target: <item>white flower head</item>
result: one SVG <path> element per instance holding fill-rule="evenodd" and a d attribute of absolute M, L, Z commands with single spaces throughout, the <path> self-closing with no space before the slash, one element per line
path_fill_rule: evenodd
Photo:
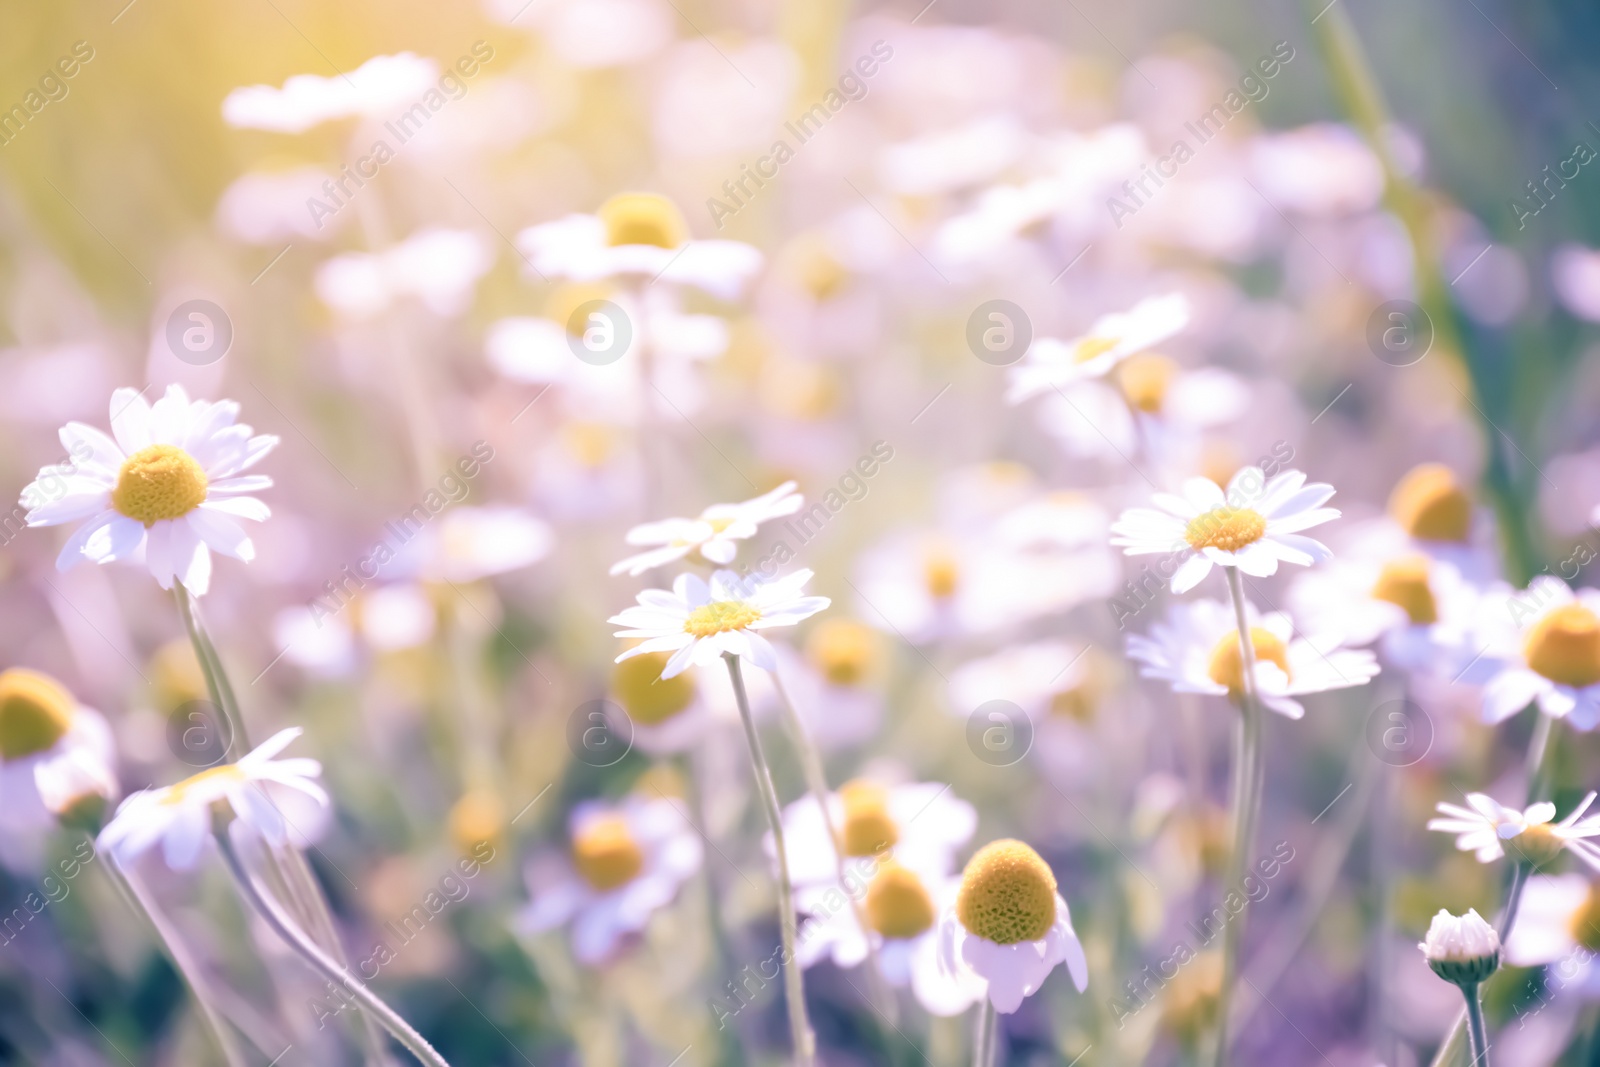
<path fill-rule="evenodd" d="M 1590 997 L 1600 992 L 1594 960 L 1600 949 L 1600 894 L 1596 890 L 1600 884 L 1583 874 L 1569 873 L 1558 875 L 1535 874 L 1529 877 L 1522 898 L 1517 920 L 1504 944 L 1504 959 L 1518 968 L 1560 963 L 1564 986 L 1576 986 Z"/>
<path fill-rule="evenodd" d="M 1148 636 L 1131 635 L 1127 643 L 1128 656 L 1144 664 L 1140 676 L 1166 681 L 1175 692 L 1203 693 L 1239 699 L 1244 691 L 1244 668 L 1236 617 L 1230 607 L 1216 600 L 1173 603 L 1165 622 L 1156 624 Z M 1248 603 L 1246 614 L 1255 661 L 1256 693 L 1267 707 L 1294 720 L 1302 717 L 1305 709 L 1294 697 L 1365 684 L 1380 671 L 1375 657 L 1369 651 L 1341 648 L 1338 636 L 1295 637 L 1291 619 L 1281 611 L 1262 615 Z"/>
<path fill-rule="evenodd" d="M 631 529 L 626 536 L 628 545 L 657 546 L 618 562 L 609 571 L 613 575 L 625 572 L 634 577 L 655 567 L 681 559 L 694 551 L 710 562 L 725 565 L 733 561 L 737 553 L 737 541 L 755 536 L 761 524 L 773 519 L 793 514 L 803 505 L 803 496 L 797 492 L 797 482 L 787 481 L 770 492 L 740 503 L 716 504 L 706 508 L 697 519 L 673 518 L 642 524 Z"/>
<path fill-rule="evenodd" d="M 829 607 L 830 598 L 802 595 L 801 590 L 814 574 L 807 568 L 763 584 L 756 584 L 728 570 L 717 570 L 709 583 L 693 574 L 680 575 L 671 591 L 647 590 L 638 594 L 638 604 L 607 620 L 626 627 L 614 636 L 641 639 L 641 643 L 617 656 L 617 662 L 649 652 L 672 651 L 661 677 L 671 678 L 690 666 L 707 666 L 727 652 L 767 671 L 776 668 L 774 647 L 757 631 L 778 626 L 791 626 Z"/>
<path fill-rule="evenodd" d="M 954 795 L 947 784 L 934 782 L 887 784 L 858 778 L 846 783 L 828 797 L 830 820 L 844 842 L 844 869 L 870 875 L 887 856 L 919 871 L 942 874 L 953 865 L 955 852 L 973 835 L 978 821 L 974 805 Z M 795 885 L 837 884 L 840 866 L 828 827 L 813 796 L 807 795 L 787 806 L 782 816 L 790 873 Z M 770 833 L 764 842 L 769 856 L 775 853 Z"/>
<path fill-rule="evenodd" d="M 1488 678 L 1484 683 L 1482 716 L 1487 723 L 1499 723 L 1535 701 L 1543 715 L 1566 719 L 1576 730 L 1589 731 L 1600 725 L 1600 590 L 1585 588 L 1575 592 L 1559 579 L 1548 575 L 1534 579 L 1526 590 L 1514 591 L 1501 583 L 1485 595 L 1481 618 Z"/>
<path fill-rule="evenodd" d="M 1339 517 L 1340 511 L 1323 506 L 1336 490 L 1326 483 L 1305 484 L 1306 475 L 1290 469 L 1267 479 L 1259 467 L 1247 466 L 1234 475 L 1225 491 L 1209 478 L 1195 477 L 1184 482 L 1182 496 L 1162 493 L 1152 499 L 1159 509 L 1129 508 L 1112 527 L 1112 545 L 1123 547 L 1127 555 L 1188 554 L 1170 575 L 1172 592 L 1181 593 L 1193 588 L 1216 566 L 1234 566 L 1250 576 L 1263 577 L 1275 574 L 1280 561 L 1308 566 L 1332 557 L 1327 546 L 1299 532 Z"/>
<path fill-rule="evenodd" d="M 439 75 L 436 61 L 407 52 L 394 55 L 373 57 L 355 70 L 329 77 L 307 74 L 291 76 L 280 89 L 265 84 L 239 88 L 230 92 L 223 102 L 223 117 L 230 126 L 298 134 L 324 122 L 354 116 L 378 116 L 407 103 L 412 103 L 432 88 Z"/>
<path fill-rule="evenodd" d="M 1424 940 L 1418 946 L 1432 968 L 1441 978 L 1463 986 L 1474 985 L 1484 980 L 1498 968 L 1501 954 L 1500 938 L 1496 930 L 1472 909 L 1462 916 L 1455 916 L 1441 909 L 1433 918 Z"/>
<path fill-rule="evenodd" d="M 1146 350 L 1177 334 L 1188 324 L 1190 312 L 1187 298 L 1179 292 L 1146 299 L 1128 311 L 1105 315 L 1096 321 L 1085 335 L 1070 342 L 1042 338 L 1031 346 L 1023 362 L 1012 369 L 1006 401 L 1013 404 L 1081 380 L 1101 377 L 1126 358 Z"/>
<path fill-rule="evenodd" d="M 55 820 L 75 816 L 81 801 L 97 806 L 117 795 L 112 734 L 101 714 L 81 705 L 60 683 L 45 674 L 22 668 L 0 670 L 0 830 L 22 830 L 48 826 Z"/>
<path fill-rule="evenodd" d="M 321 775 L 321 764 L 312 758 L 274 758 L 304 732 L 296 726 L 281 731 L 235 762 L 212 767 L 171 786 L 143 790 L 126 798 L 98 838 L 99 847 L 110 850 L 122 864 L 130 863 L 159 842 L 168 867 L 179 870 L 193 868 L 212 830 L 212 806 L 225 803 L 237 820 L 271 844 L 307 844 L 319 834 L 330 799 L 315 779 Z"/>
<path fill-rule="evenodd" d="M 182 387 L 174 384 L 152 405 L 134 388 L 117 389 L 110 400 L 112 436 L 76 421 L 60 430 L 60 440 L 72 458 L 70 470 L 47 466 L 21 494 L 29 526 L 48 526 L 85 520 L 68 539 L 56 562 L 61 571 L 84 561 L 142 560 L 162 587 L 169 590 L 177 579 L 191 594 L 202 595 L 209 588 L 213 550 L 245 562 L 254 558 L 254 548 L 237 519 L 265 520 L 271 514 L 265 503 L 245 494 L 272 486 L 268 476 L 243 474 L 278 444 L 276 435 L 254 435 L 251 426 L 235 422 L 240 406 L 234 401 L 190 401 Z"/>
<path fill-rule="evenodd" d="M 540 933 L 570 922 L 573 953 L 580 962 L 593 967 L 615 956 L 628 938 L 643 931 L 653 914 L 674 899 L 680 886 L 698 870 L 702 859 L 701 842 L 675 802 L 664 798 L 651 800 L 635 796 L 613 805 L 593 801 L 576 806 L 569 821 L 571 847 L 567 856 L 537 856 L 525 872 L 533 899 L 520 915 L 519 925 L 526 933 Z"/>
<path fill-rule="evenodd" d="M 1556 809 L 1552 802 L 1538 802 L 1521 811 L 1504 806 L 1483 793 L 1467 794 L 1467 808 L 1443 801 L 1436 808 L 1445 817 L 1429 820 L 1427 830 L 1457 834 L 1456 846 L 1460 851 L 1473 851 L 1480 863 L 1490 863 L 1502 857 L 1508 850 L 1519 860 L 1539 868 L 1553 861 L 1563 850 L 1570 851 L 1596 871 L 1600 873 L 1600 847 L 1588 839 L 1600 836 L 1600 816 L 1583 817 L 1597 796 L 1591 791 L 1576 808 L 1558 823 L 1552 824 Z"/>

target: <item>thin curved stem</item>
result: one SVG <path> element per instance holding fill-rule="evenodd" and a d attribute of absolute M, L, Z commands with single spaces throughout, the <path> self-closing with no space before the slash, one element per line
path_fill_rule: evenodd
<path fill-rule="evenodd" d="M 1259 815 L 1263 773 L 1262 750 L 1263 723 L 1254 674 L 1255 656 L 1241 580 L 1236 567 L 1224 568 L 1236 618 L 1240 645 L 1242 694 L 1239 702 L 1240 714 L 1236 740 L 1231 852 L 1228 867 L 1227 891 L 1243 900 L 1249 897 L 1244 884 Z M 1220 1067 L 1226 1062 L 1230 1009 L 1240 969 L 1240 955 L 1247 908 L 1230 921 L 1224 930 L 1222 983 L 1219 991 L 1215 1053 L 1212 1062 Z"/>
<path fill-rule="evenodd" d="M 429 1067 L 449 1067 L 448 1063 L 416 1030 L 342 965 L 334 961 L 301 930 L 279 905 L 261 891 L 244 865 L 225 827 L 217 826 L 213 833 L 227 868 L 242 896 L 279 936 L 315 970 L 329 981 L 338 984 L 421 1062 Z"/>
<path fill-rule="evenodd" d="M 803 980 L 796 952 L 797 940 L 797 922 L 780 809 L 770 771 L 749 706 L 738 657 L 729 653 L 723 653 L 743 724 L 757 784 L 773 836 L 779 876 L 779 912 L 782 940 L 785 996 L 797 1062 L 804 1067 L 810 1067 L 814 1060 L 815 1040 L 809 1024 L 804 998 Z"/>
<path fill-rule="evenodd" d="M 1489 1067 L 1488 1048 L 1484 1021 L 1479 994 L 1479 985 L 1462 986 L 1466 1002 L 1467 1025 L 1472 1067 Z"/>

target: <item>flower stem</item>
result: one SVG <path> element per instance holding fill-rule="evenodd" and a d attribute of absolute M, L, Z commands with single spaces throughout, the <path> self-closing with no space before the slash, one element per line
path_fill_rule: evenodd
<path fill-rule="evenodd" d="M 243 898 L 266 921 L 269 926 L 317 972 L 346 991 L 423 1064 L 433 1067 L 449 1067 L 448 1062 L 397 1013 L 371 991 L 344 966 L 334 961 L 303 932 L 276 902 L 267 897 L 256 884 L 243 863 L 225 827 L 219 825 L 214 830 L 214 835 L 227 868 Z"/>
<path fill-rule="evenodd" d="M 974 1067 L 993 1067 L 998 1040 L 998 1020 L 993 1003 L 986 993 L 981 1002 L 975 1030 L 975 1042 Z"/>
<path fill-rule="evenodd" d="M 1241 581 L 1236 567 L 1227 567 L 1225 572 L 1236 616 L 1240 644 L 1242 684 L 1234 766 L 1232 849 L 1228 868 L 1228 892 L 1244 900 L 1248 895 L 1244 883 L 1259 814 L 1263 778 L 1262 743 L 1263 722 L 1254 673 L 1255 659 Z M 1218 1001 L 1216 1042 L 1213 1063 L 1220 1067 L 1226 1060 L 1229 1014 L 1235 986 L 1240 972 L 1240 952 L 1246 915 L 1242 910 L 1224 929 L 1223 972 Z"/>
<path fill-rule="evenodd" d="M 723 653 L 742 720 L 756 780 L 773 836 L 779 875 L 779 911 L 782 938 L 785 993 L 796 1060 L 803 1067 L 810 1067 L 814 1060 L 815 1042 L 808 1019 L 804 998 L 803 981 L 796 953 L 797 923 L 780 810 L 775 789 L 750 708 L 742 676 L 739 658 L 731 653 Z"/>
<path fill-rule="evenodd" d="M 1479 994 L 1478 983 L 1461 987 L 1465 997 L 1471 1058 L 1471 1067 L 1489 1067 L 1487 1039 Z"/>
<path fill-rule="evenodd" d="M 204 677 L 210 697 L 226 721 L 230 731 L 228 753 L 232 752 L 235 746 L 247 752 L 251 747 L 248 733 L 233 689 L 214 646 L 194 607 L 190 594 L 181 582 L 174 582 L 173 591 L 178 610 L 192 644 Z"/>

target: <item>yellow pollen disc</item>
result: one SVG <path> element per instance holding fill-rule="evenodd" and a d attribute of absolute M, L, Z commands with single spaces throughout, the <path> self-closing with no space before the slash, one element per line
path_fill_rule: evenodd
<path fill-rule="evenodd" d="M 963 874 L 956 905 L 958 919 L 968 931 L 997 944 L 1005 945 L 1041 940 L 1048 932 L 1056 920 L 1055 896 L 1057 884 L 1053 873 L 1036 851 L 1024 843 L 1013 839 L 1003 839 L 984 846 L 968 862 Z"/>
<path fill-rule="evenodd" d="M 826 300 L 841 290 L 849 278 L 849 272 L 832 253 L 822 238 L 814 235 L 798 239 L 791 247 L 788 258 L 794 278 L 813 299 L 819 301 Z"/>
<path fill-rule="evenodd" d="M 1120 340 L 1113 338 L 1106 338 L 1090 337 L 1082 340 L 1078 343 L 1073 352 L 1073 362 L 1080 364 L 1087 362 L 1115 348 Z"/>
<path fill-rule="evenodd" d="M 1529 668 L 1555 682 L 1577 688 L 1584 688 L 1600 682 L 1600 617 L 1580 603 L 1573 602 L 1557 607 L 1534 624 L 1525 641 L 1524 654 Z"/>
<path fill-rule="evenodd" d="M 1220 505 L 1188 521 L 1184 535 L 1185 541 L 1197 551 L 1209 547 L 1229 552 L 1236 552 L 1262 538 L 1266 531 L 1267 521 L 1260 513 L 1248 508 L 1232 508 L 1226 505 Z"/>
<path fill-rule="evenodd" d="M 590 324 L 585 320 L 573 321 L 573 316 L 581 306 L 596 300 L 607 299 L 611 294 L 611 290 L 602 285 L 591 283 L 567 283 L 559 286 L 552 292 L 545 304 L 544 315 L 547 319 L 561 326 L 571 335 L 582 337 Z"/>
<path fill-rule="evenodd" d="M 580 874 L 594 889 L 605 892 L 625 884 L 637 876 L 643 867 L 644 857 L 622 815 L 611 814 L 598 817 L 588 822 L 573 839 L 572 848 L 574 864 Z"/>
<path fill-rule="evenodd" d="M 561 432 L 562 442 L 567 450 L 583 466 L 592 470 L 602 467 L 614 453 L 615 435 L 609 427 L 598 423 L 570 422 L 563 426 Z"/>
<path fill-rule="evenodd" d="M 1162 1023 L 1185 1047 L 1193 1047 L 1214 1029 L 1223 974 L 1222 960 L 1220 952 L 1208 952 L 1200 955 L 1178 971 L 1166 988 L 1162 1009 Z"/>
<path fill-rule="evenodd" d="M 685 672 L 668 679 L 662 679 L 661 674 L 670 656 L 666 653 L 645 653 L 623 661 L 614 666 L 611 689 L 618 701 L 634 721 L 650 726 L 659 725 L 684 711 L 692 703 L 695 693 L 695 683 L 691 674 Z"/>
<path fill-rule="evenodd" d="M 697 637 L 708 637 L 719 633 L 743 629 L 761 618 L 761 611 L 750 604 L 740 601 L 714 601 L 694 609 L 685 620 L 683 627 L 684 631 Z"/>
<path fill-rule="evenodd" d="M 720 534 L 731 526 L 735 520 L 730 517 L 718 517 L 720 518 L 703 519 L 712 529 L 714 533 Z"/>
<path fill-rule="evenodd" d="M 1575 941 L 1583 947 L 1592 951 L 1600 951 L 1600 886 L 1591 886 L 1587 901 L 1575 910 L 1570 920 L 1570 931 Z"/>
<path fill-rule="evenodd" d="M 474 789 L 463 795 L 452 807 L 449 816 L 449 829 L 451 838 L 458 850 L 464 853 L 472 853 L 480 843 L 498 841 L 505 826 L 505 814 L 503 806 L 492 792 L 482 789 Z"/>
<path fill-rule="evenodd" d="M 244 781 L 244 775 L 231 763 L 205 770 L 171 786 L 160 800 L 163 804 L 175 806 L 182 804 L 187 798 L 190 792 L 203 784 L 217 780 L 229 780 Z"/>
<path fill-rule="evenodd" d="M 888 790 L 882 786 L 862 779 L 843 784 L 838 791 L 845 813 L 844 823 L 840 829 L 846 855 L 854 857 L 871 856 L 894 846 L 899 840 L 898 827 L 888 811 Z"/>
<path fill-rule="evenodd" d="M 133 454 L 122 464 L 111 498 L 113 507 L 120 513 L 149 527 L 159 521 L 175 519 L 187 514 L 206 500 L 208 483 L 205 473 L 197 461 L 185 451 L 172 445 L 159 444 L 149 446 Z"/>
<path fill-rule="evenodd" d="M 954 595 L 960 584 L 960 566 L 954 555 L 946 549 L 935 549 L 928 552 L 923 561 L 923 575 L 925 584 L 929 594 L 938 599 L 944 599 Z"/>
<path fill-rule="evenodd" d="M 1505 843 L 1505 850 L 1514 857 L 1521 859 L 1536 867 L 1542 867 L 1554 861 L 1565 846 L 1565 841 L 1557 835 L 1553 827 L 1547 823 L 1530 826 Z"/>
<path fill-rule="evenodd" d="M 1385 564 L 1371 594 L 1376 599 L 1383 600 L 1402 607 L 1414 624 L 1431 624 L 1438 621 L 1437 606 L 1429 584 L 1428 560 L 1420 555 L 1405 557 Z"/>
<path fill-rule="evenodd" d="M 806 651 L 809 658 L 830 684 L 837 686 L 853 686 L 862 683 L 875 663 L 878 646 L 876 636 L 872 630 L 860 622 L 851 619 L 833 618 L 820 623 L 812 632 L 806 644 Z"/>
<path fill-rule="evenodd" d="M 910 870 L 892 861 L 887 861 L 869 885 L 864 898 L 863 909 L 869 926 L 886 938 L 907 939 L 921 934 L 932 926 L 936 916 L 933 900 L 919 877 Z"/>
<path fill-rule="evenodd" d="M 1179 370 L 1178 364 L 1168 357 L 1154 352 L 1147 352 L 1130 357 L 1119 366 L 1118 379 L 1128 403 L 1136 409 L 1151 414 L 1157 414 L 1162 410 L 1169 387 Z"/>
<path fill-rule="evenodd" d="M 1064 717 L 1079 723 L 1087 724 L 1093 720 L 1098 706 L 1101 694 L 1101 686 L 1095 677 L 1086 677 L 1083 681 L 1059 691 L 1051 697 L 1049 708 L 1051 714 Z"/>
<path fill-rule="evenodd" d="M 1208 677 L 1214 682 L 1227 687 L 1231 695 L 1238 696 L 1244 691 L 1243 658 L 1237 631 L 1229 631 L 1216 645 L 1211 655 L 1208 668 Z M 1250 627 L 1250 636 L 1256 662 L 1273 662 L 1286 674 L 1290 674 L 1285 643 L 1269 631 L 1259 627 Z"/>
<path fill-rule="evenodd" d="M 21 668 L 14 668 L 0 672 L 0 760 L 9 761 L 49 750 L 64 736 L 70 726 L 76 702 L 69 692 L 53 679 L 41 673 Z"/>
<path fill-rule="evenodd" d="M 1471 499 L 1458 483 L 1453 472 L 1441 464 L 1428 463 L 1417 466 L 1404 475 L 1391 494 L 1388 504 L 1389 513 L 1410 535 L 1422 540 L 1458 542 L 1466 542 L 1470 533 L 1472 505 Z"/>
<path fill-rule="evenodd" d="M 666 197 L 649 193 L 625 193 L 610 197 L 598 210 L 597 214 L 605 224 L 608 244 L 613 247 L 624 245 L 648 245 L 675 250 L 687 240 L 687 224 L 678 207 Z"/>

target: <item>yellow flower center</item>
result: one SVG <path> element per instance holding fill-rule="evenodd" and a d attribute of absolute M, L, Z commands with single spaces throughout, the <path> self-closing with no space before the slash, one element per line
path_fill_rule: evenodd
<path fill-rule="evenodd" d="M 713 532 L 719 534 L 732 526 L 735 520 L 731 517 L 717 517 L 703 520 L 712 528 Z"/>
<path fill-rule="evenodd" d="M 1428 463 L 1414 468 L 1402 477 L 1390 496 L 1388 507 L 1391 515 L 1412 536 L 1421 540 L 1459 542 L 1467 542 L 1470 530 L 1472 503 L 1470 498 L 1457 482 L 1452 470 L 1440 464 Z"/>
<path fill-rule="evenodd" d="M 1525 641 L 1524 653 L 1529 668 L 1555 682 L 1577 688 L 1584 688 L 1600 682 L 1600 618 L 1580 603 L 1573 602 L 1557 607 L 1534 624 Z"/>
<path fill-rule="evenodd" d="M 894 846 L 899 840 L 898 827 L 888 811 L 888 790 L 882 786 L 871 782 L 857 780 L 843 784 L 838 791 L 845 813 L 841 834 L 846 855 L 854 857 L 871 856 Z"/>
<path fill-rule="evenodd" d="M 592 283 L 567 283 L 557 287 L 546 301 L 544 314 L 547 319 L 561 326 L 570 334 L 581 338 L 590 326 L 586 320 L 573 321 L 573 317 L 579 308 L 592 301 L 606 299 L 611 295 L 611 291 L 603 285 Z"/>
<path fill-rule="evenodd" d="M 921 934 L 933 925 L 936 915 L 932 898 L 918 876 L 910 870 L 892 861 L 885 863 L 869 885 L 865 896 L 863 908 L 868 925 L 886 938 L 907 939 Z"/>
<path fill-rule="evenodd" d="M 1417 554 L 1392 561 L 1384 566 L 1372 591 L 1372 597 L 1403 607 L 1413 624 L 1431 624 L 1438 621 L 1437 606 L 1429 584 L 1428 559 Z"/>
<path fill-rule="evenodd" d="M 626 245 L 648 245 L 675 250 L 687 240 L 687 224 L 678 207 L 666 197 L 649 193 L 624 193 L 611 197 L 598 209 L 598 215 L 605 224 L 608 244 L 612 247 Z"/>
<path fill-rule="evenodd" d="M 600 423 L 568 422 L 561 429 L 561 439 L 568 452 L 574 456 L 581 465 L 592 470 L 602 467 L 614 453 L 615 435 L 609 427 Z"/>
<path fill-rule="evenodd" d="M 817 301 L 826 300 L 841 290 L 849 278 L 849 273 L 833 254 L 821 238 L 813 237 L 796 241 L 791 253 L 794 275 L 801 287 Z"/>
<path fill-rule="evenodd" d="M 1000 945 L 1037 941 L 1046 935 L 1056 920 L 1055 896 L 1057 884 L 1053 873 L 1037 852 L 1024 843 L 1013 839 L 1004 839 L 987 844 L 973 856 L 964 870 L 956 904 L 958 919 L 969 932 Z"/>
<path fill-rule="evenodd" d="M 670 656 L 666 653 L 645 653 L 623 661 L 615 666 L 612 679 L 612 693 L 634 721 L 650 726 L 659 725 L 685 710 L 692 703 L 695 693 L 695 681 L 687 671 L 666 680 L 660 677 Z"/>
<path fill-rule="evenodd" d="M 1232 696 L 1238 697 L 1244 691 L 1244 671 L 1243 658 L 1238 631 L 1234 630 L 1223 636 L 1212 652 L 1208 668 L 1208 677 L 1217 684 L 1225 685 Z M 1290 673 L 1285 643 L 1269 631 L 1259 627 L 1250 627 L 1250 636 L 1256 662 L 1273 662 L 1287 675 Z"/>
<path fill-rule="evenodd" d="M 464 794 L 453 806 L 449 816 L 449 829 L 451 838 L 458 850 L 464 853 L 472 853 L 479 843 L 497 841 L 505 827 L 505 814 L 503 806 L 493 793 L 484 789 L 474 789 Z"/>
<path fill-rule="evenodd" d="M 1085 363 L 1113 349 L 1120 343 L 1118 339 L 1110 338 L 1089 337 L 1082 340 L 1077 344 L 1073 352 L 1073 362 L 1080 364 Z"/>
<path fill-rule="evenodd" d="M 1267 521 L 1258 511 L 1246 508 L 1233 508 L 1223 504 L 1189 520 L 1183 537 L 1191 547 L 1198 551 L 1209 547 L 1229 552 L 1236 552 L 1262 538 L 1266 531 Z"/>
<path fill-rule="evenodd" d="M 761 618 L 760 610 L 743 601 L 713 601 L 691 611 L 684 623 L 683 630 L 697 637 L 708 637 L 719 633 L 743 629 Z"/>
<path fill-rule="evenodd" d="M 12 668 L 0 673 L 0 760 L 9 761 L 46 751 L 52 748 L 69 729 L 76 702 L 69 692 L 57 682 L 44 674 L 21 668 Z"/>
<path fill-rule="evenodd" d="M 1150 352 L 1132 356 L 1120 365 L 1118 379 L 1128 403 L 1136 409 L 1151 414 L 1157 414 L 1162 410 L 1168 390 L 1180 367 L 1175 361 L 1159 353 Z"/>
<path fill-rule="evenodd" d="M 953 553 L 946 549 L 941 548 L 931 550 L 926 554 L 923 564 L 923 574 L 925 585 L 930 595 L 939 599 L 945 599 L 953 596 L 959 587 L 960 577 L 960 565 Z"/>
<path fill-rule="evenodd" d="M 1600 951 L 1600 886 L 1592 885 L 1587 899 L 1571 916 L 1569 929 L 1575 941 L 1583 947 L 1592 951 Z"/>
<path fill-rule="evenodd" d="M 1527 827 L 1520 833 L 1506 842 L 1505 848 L 1513 857 L 1521 859 L 1536 867 L 1542 867 L 1554 861 L 1565 846 L 1565 841 L 1557 835 L 1553 827 L 1547 823 Z"/>
<path fill-rule="evenodd" d="M 637 876 L 643 867 L 644 859 L 642 851 L 634 839 L 624 817 L 616 813 L 593 818 L 575 836 L 572 846 L 574 864 L 579 873 L 594 889 L 603 892 L 622 886 Z"/>
<path fill-rule="evenodd" d="M 862 683 L 874 664 L 878 647 L 875 635 L 867 626 L 855 620 L 837 618 L 824 621 L 813 630 L 807 643 L 806 650 L 810 659 L 831 685 L 852 686 Z"/>
<path fill-rule="evenodd" d="M 174 806 L 180 805 L 186 801 L 190 793 L 203 784 L 218 780 L 244 781 L 245 777 L 234 764 L 225 764 L 217 767 L 210 768 L 177 783 L 167 789 L 161 800 L 163 804 Z"/>
<path fill-rule="evenodd" d="M 1200 955 L 1179 970 L 1166 988 L 1162 1009 L 1162 1022 L 1185 1047 L 1194 1047 L 1214 1028 L 1223 973 L 1221 953 L 1208 952 Z"/>
<path fill-rule="evenodd" d="M 1083 681 L 1059 691 L 1052 696 L 1049 706 L 1050 713 L 1084 724 L 1091 722 L 1095 715 L 1101 694 L 1101 687 L 1094 677 L 1086 677 Z"/>
<path fill-rule="evenodd" d="M 111 498 L 113 507 L 120 513 L 149 527 L 160 521 L 178 518 L 189 513 L 206 500 L 208 483 L 205 473 L 197 461 L 185 451 L 172 445 L 159 444 L 149 446 L 133 454 L 122 464 Z"/>

